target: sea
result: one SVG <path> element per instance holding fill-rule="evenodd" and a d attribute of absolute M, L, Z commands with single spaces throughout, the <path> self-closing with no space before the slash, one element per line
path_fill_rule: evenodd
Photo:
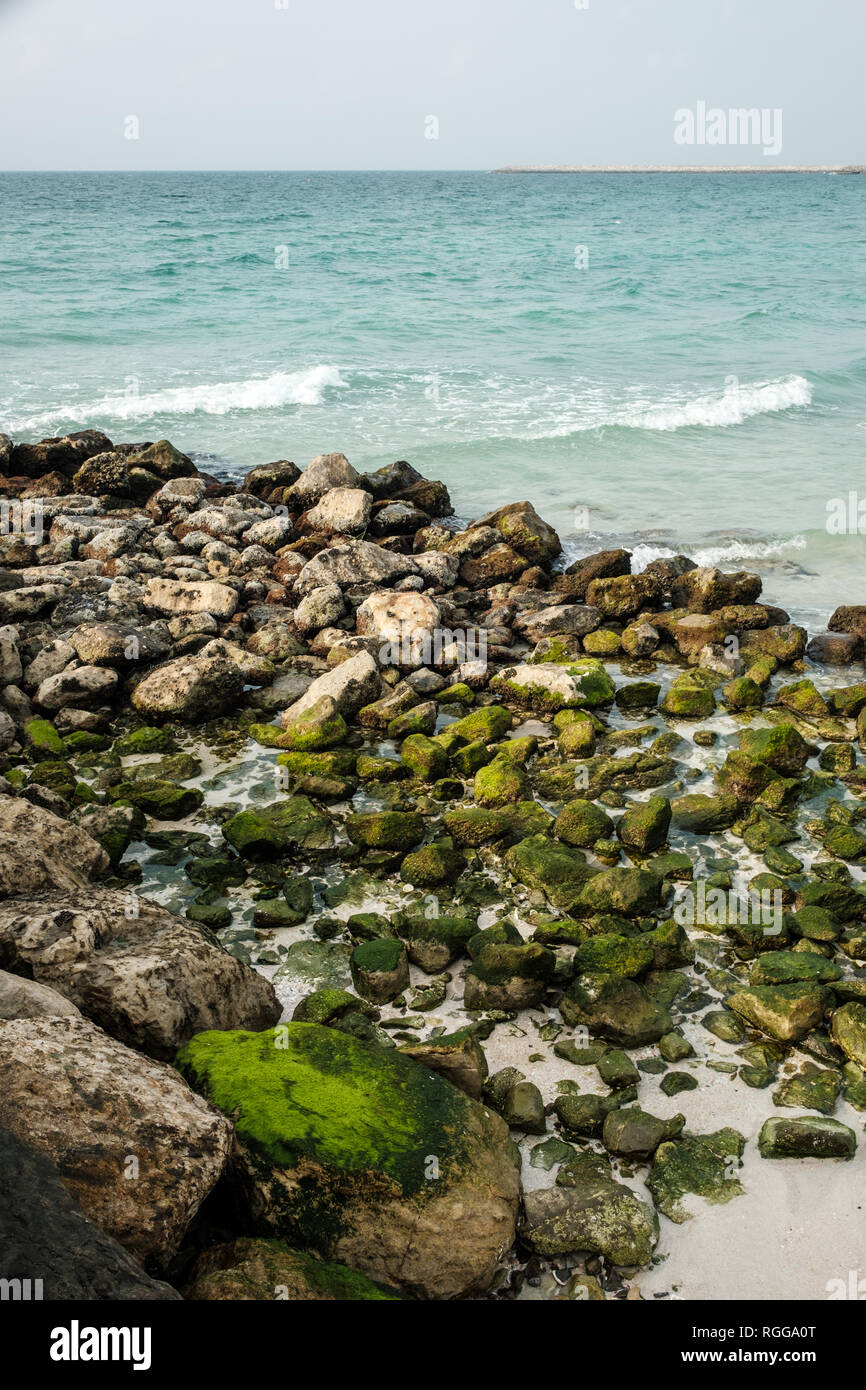
<path fill-rule="evenodd" d="M 0 429 L 22 441 L 97 426 L 117 441 L 169 439 L 209 473 L 236 478 L 256 464 L 286 458 L 303 467 L 318 453 L 340 451 L 361 471 L 402 459 L 447 484 L 459 519 L 526 497 L 558 529 L 568 559 L 613 545 L 631 548 L 635 571 L 658 556 L 684 552 L 702 564 L 760 570 L 766 598 L 817 630 L 838 602 L 866 603 L 866 178 L 831 174 L 540 174 L 313 172 L 0 173 Z"/>

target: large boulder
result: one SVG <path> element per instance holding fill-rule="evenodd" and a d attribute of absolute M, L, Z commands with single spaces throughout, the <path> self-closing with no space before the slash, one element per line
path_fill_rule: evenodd
<path fill-rule="evenodd" d="M 180 1301 L 181 1296 L 167 1284 L 151 1279 L 122 1246 L 88 1219 L 63 1184 L 51 1159 L 4 1128 L 0 1128 L 0 1249 L 3 1253 L 3 1278 L 21 1282 L 22 1292 L 30 1280 L 31 1297 L 36 1297 L 33 1279 L 38 1280 L 42 1299 L 50 1301 Z"/>
<path fill-rule="evenodd" d="M 72 706 L 95 704 L 111 698 L 118 684 L 118 673 L 112 669 L 97 665 L 81 665 L 49 677 L 40 683 L 36 693 L 36 703 L 44 709 L 53 712 Z"/>
<path fill-rule="evenodd" d="M 3 1056 L 3 1085 L 0 1091 L 0 1124 L 55 1162 L 64 1186 L 80 1203 L 86 1216 L 115 1238 L 151 1271 L 165 1268 L 177 1250 L 196 1212 L 223 1172 L 231 1143 L 231 1124 L 190 1089 L 172 1068 L 133 1052 L 84 1019 L 64 1017 L 0 1022 L 0 1050 Z"/>
<path fill-rule="evenodd" d="M 243 692 L 244 678 L 238 666 L 221 653 L 202 654 L 180 657 L 159 666 L 145 676 L 132 693 L 132 704 L 143 716 L 194 722 L 216 718 L 233 708 Z"/>
<path fill-rule="evenodd" d="M 622 1266 L 641 1266 L 649 1263 L 659 1234 L 658 1220 L 651 1206 L 643 1202 L 625 1185 L 617 1182 L 598 1165 L 586 1162 L 570 1187 L 559 1186 L 528 1192 L 525 1198 L 525 1218 L 521 1228 L 522 1238 L 534 1253 L 549 1258 L 580 1250 L 601 1255 L 612 1264 Z"/>
<path fill-rule="evenodd" d="M 399 1295 L 387 1290 L 346 1266 L 325 1262 L 305 1252 L 293 1250 L 278 1240 L 244 1238 L 208 1249 L 196 1262 L 190 1286 L 184 1296 L 191 1301 L 273 1301 L 276 1297 L 283 1301 L 399 1301 Z"/>
<path fill-rule="evenodd" d="M 382 644 L 387 644 L 391 657 L 385 664 L 418 664 L 419 659 L 426 665 L 433 659 L 434 634 L 440 625 L 441 618 L 439 606 L 427 595 L 412 592 L 400 593 L 385 591 L 370 595 L 358 608 L 356 618 L 357 632 L 361 635 L 372 637 Z"/>
<path fill-rule="evenodd" d="M 89 835 L 49 811 L 26 800 L 5 796 L 0 799 L 0 899 L 16 894 L 29 895 L 51 890 L 72 891 L 85 888 L 92 880 L 103 877 L 109 867 L 108 855 Z"/>
<path fill-rule="evenodd" d="M 196 925 L 137 895 L 92 885 L 85 890 L 47 893 L 0 903 L 0 961 L 5 967 L 57 991 L 112 1036 L 157 1058 L 170 1059 L 181 1045 L 197 1032 L 216 1029 L 264 1029 L 279 1019 L 280 1007 L 270 982 L 224 950 Z"/>
<path fill-rule="evenodd" d="M 234 1120 L 238 1142 L 234 1170 L 260 1229 L 307 1247 L 417 1297 L 445 1299 L 484 1293 L 513 1240 L 520 1182 L 504 1122 L 429 1069 L 394 1051 L 371 1047 L 331 1028 L 294 1022 L 269 1034 L 201 1034 L 186 1045 L 176 1061 L 181 1073 Z"/>

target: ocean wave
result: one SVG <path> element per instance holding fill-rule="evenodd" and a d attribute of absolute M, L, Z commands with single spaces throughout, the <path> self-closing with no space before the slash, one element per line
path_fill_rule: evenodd
<path fill-rule="evenodd" d="M 180 386 L 143 394 L 108 395 L 98 401 L 54 409 L 26 419 L 11 422 L 8 428 L 15 432 L 28 432 L 64 424 L 86 426 L 105 420 L 138 421 L 157 416 L 202 414 L 221 416 L 236 411 L 266 410 L 292 405 L 322 405 L 326 388 L 346 385 L 337 368 L 331 365 L 321 364 L 309 369 L 295 372 L 278 372 L 266 377 L 227 382 Z"/>
<path fill-rule="evenodd" d="M 735 384 L 719 395 L 699 397 L 679 404 L 665 403 L 645 409 L 632 409 L 622 413 L 613 423 L 631 428 L 667 431 L 696 426 L 707 428 L 736 426 L 758 415 L 774 413 L 810 404 L 812 400 L 812 386 L 805 377 L 794 375 L 783 379 L 750 385 Z"/>
<path fill-rule="evenodd" d="M 670 546 L 645 544 L 636 545 L 632 551 L 632 570 L 636 573 L 642 572 L 653 560 L 670 558 L 678 553 L 685 554 L 701 567 L 716 567 L 744 562 L 761 562 L 784 557 L 789 550 L 801 551 L 807 549 L 807 537 L 799 533 L 789 537 L 772 540 L 734 539 L 723 541 L 718 544 L 694 547 L 684 546 L 676 550 Z"/>

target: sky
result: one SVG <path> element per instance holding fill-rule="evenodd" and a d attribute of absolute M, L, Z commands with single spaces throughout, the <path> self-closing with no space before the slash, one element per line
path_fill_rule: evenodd
<path fill-rule="evenodd" d="M 36 0 L 0 0 L 0 170 L 303 169 L 486 169 L 508 164 L 866 163 L 866 85 L 862 77 L 866 16 L 863 0 L 457 0 Z M 676 143 L 677 112 L 697 113 L 700 102 L 708 109 L 756 108 L 778 124 L 771 145 Z"/>

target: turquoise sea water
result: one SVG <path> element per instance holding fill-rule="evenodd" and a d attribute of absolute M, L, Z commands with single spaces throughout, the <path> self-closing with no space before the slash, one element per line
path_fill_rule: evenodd
<path fill-rule="evenodd" d="M 827 503 L 860 488 L 866 514 L 866 178 L 823 175 L 498 175 L 487 173 L 0 174 L 0 428 L 22 440 L 97 425 L 119 441 L 168 437 L 211 471 L 233 473 L 282 456 L 304 466 L 316 453 L 340 449 L 361 469 L 403 458 L 448 484 L 458 513 L 467 516 L 527 496 L 559 530 L 571 554 L 625 542 L 637 547 L 635 567 L 674 548 L 708 562 L 762 569 L 766 592 L 815 626 L 838 601 L 866 601 L 866 539 L 827 534 Z"/>

